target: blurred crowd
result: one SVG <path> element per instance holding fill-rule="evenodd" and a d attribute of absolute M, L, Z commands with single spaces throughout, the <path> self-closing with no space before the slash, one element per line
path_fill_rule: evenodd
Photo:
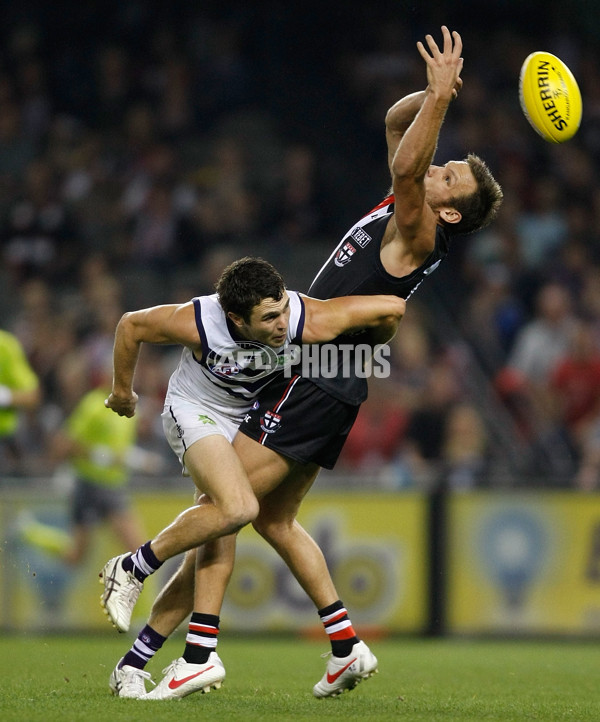
<path fill-rule="evenodd" d="M 485 159 L 504 188 L 505 201 L 496 224 L 476 235 L 456 240 L 446 261 L 412 300 L 392 347 L 392 378 L 371 381 L 369 394 L 336 471 L 388 488 L 544 486 L 595 489 L 600 479 L 600 58 L 589 17 L 582 11 L 564 19 L 557 3 L 545 3 L 544 23 L 540 25 L 537 2 L 507 13 L 504 3 L 490 3 L 484 25 L 469 1 L 448 17 L 436 1 L 421 9 L 384 1 L 380 18 L 358 5 L 349 13 L 332 3 L 320 3 L 318 14 L 270 3 L 160 3 L 125 0 L 60 11 L 61 3 L 28 2 L 6 11 L 0 58 L 0 327 L 17 335 L 42 385 L 42 406 L 22 415 L 17 441 L 25 453 L 12 473 L 39 476 L 48 472 L 48 441 L 86 392 L 98 384 L 110 360 L 115 326 L 124 310 L 185 300 L 211 291 L 218 274 L 230 260 L 248 254 L 264 256 L 281 270 L 289 287 L 303 291 L 348 227 L 382 199 L 389 185 L 383 121 L 387 108 L 400 97 L 425 86 L 425 69 L 414 43 L 445 22 L 462 33 L 465 51 L 464 88 L 445 119 L 436 159 L 441 162 L 475 152 Z M 555 53 L 569 65 L 580 83 L 584 105 L 583 126 L 572 141 L 555 147 L 538 137 L 520 112 L 517 80 L 524 57 L 539 48 Z M 141 398 L 139 444 L 164 451 L 168 470 L 179 473 L 162 436 L 159 415 L 168 379 L 180 350 L 153 346 L 143 350 L 135 383 Z"/>

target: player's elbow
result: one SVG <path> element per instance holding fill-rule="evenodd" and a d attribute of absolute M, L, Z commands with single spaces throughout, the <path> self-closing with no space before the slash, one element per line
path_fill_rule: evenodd
<path fill-rule="evenodd" d="M 117 325 L 116 335 L 126 342 L 131 342 L 140 343 L 143 339 L 143 331 L 144 327 L 141 321 L 141 315 L 139 311 L 128 311 L 122 315 Z"/>
<path fill-rule="evenodd" d="M 116 329 L 118 333 L 125 334 L 129 335 L 133 327 L 133 320 L 134 312 L 125 312 L 120 318 Z"/>
<path fill-rule="evenodd" d="M 371 331 L 373 343 L 376 345 L 386 343 L 394 337 L 405 311 L 406 303 L 404 299 L 394 296 L 383 296 L 382 299 L 388 307 L 381 315 Z"/>
<path fill-rule="evenodd" d="M 406 303 L 405 299 L 395 296 L 384 296 L 386 308 L 380 319 L 380 325 L 389 325 L 398 324 L 404 315 L 406 308 Z"/>
<path fill-rule="evenodd" d="M 395 310 L 394 314 L 397 320 L 400 321 L 404 315 L 406 310 L 406 299 L 398 297 L 394 297 Z"/>

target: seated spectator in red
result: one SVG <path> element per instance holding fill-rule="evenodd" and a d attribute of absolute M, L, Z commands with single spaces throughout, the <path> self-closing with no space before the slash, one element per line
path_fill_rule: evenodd
<path fill-rule="evenodd" d="M 373 472 L 394 457 L 402 443 L 408 420 L 408 416 L 399 399 L 390 394 L 388 379 L 370 378 L 369 397 L 363 404 L 346 442 L 340 460 L 340 464 L 355 471 L 362 469 Z"/>
<path fill-rule="evenodd" d="M 598 422 L 600 415 L 600 353 L 592 324 L 579 319 L 573 327 L 569 351 L 557 364 L 550 378 L 550 389 L 554 396 L 556 412 L 577 446 L 583 445 L 591 427 Z"/>

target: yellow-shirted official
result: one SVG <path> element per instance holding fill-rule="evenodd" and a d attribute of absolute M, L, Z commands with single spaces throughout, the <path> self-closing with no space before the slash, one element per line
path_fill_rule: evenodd
<path fill-rule="evenodd" d="M 39 381 L 28 360 L 20 341 L 12 334 L 0 328 L 0 438 L 11 436 L 16 432 L 18 424 L 18 413 L 20 409 L 34 409 L 39 403 L 41 398 Z"/>

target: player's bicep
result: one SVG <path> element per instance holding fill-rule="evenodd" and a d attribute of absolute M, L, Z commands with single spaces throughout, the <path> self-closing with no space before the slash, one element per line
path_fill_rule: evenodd
<path fill-rule="evenodd" d="M 181 305 L 172 304 L 158 306 L 146 309 L 130 314 L 129 322 L 136 340 L 142 342 L 169 345 L 167 344 L 196 345 L 200 342 L 196 325 L 193 305 L 191 302 Z"/>
<path fill-rule="evenodd" d="M 323 341 L 327 335 L 327 341 L 334 337 L 327 334 L 328 329 L 332 319 L 332 313 L 327 311 L 323 301 L 302 295 L 302 300 L 304 304 L 305 314 L 305 318 L 302 333 L 302 342 L 307 343 L 318 343 Z"/>
<path fill-rule="evenodd" d="M 353 324 L 353 319 L 360 313 L 358 297 L 346 297 L 323 300 L 307 297 L 303 297 L 305 308 L 305 322 L 301 340 L 306 343 L 322 343 L 333 339 L 343 333 L 348 332 Z"/>

